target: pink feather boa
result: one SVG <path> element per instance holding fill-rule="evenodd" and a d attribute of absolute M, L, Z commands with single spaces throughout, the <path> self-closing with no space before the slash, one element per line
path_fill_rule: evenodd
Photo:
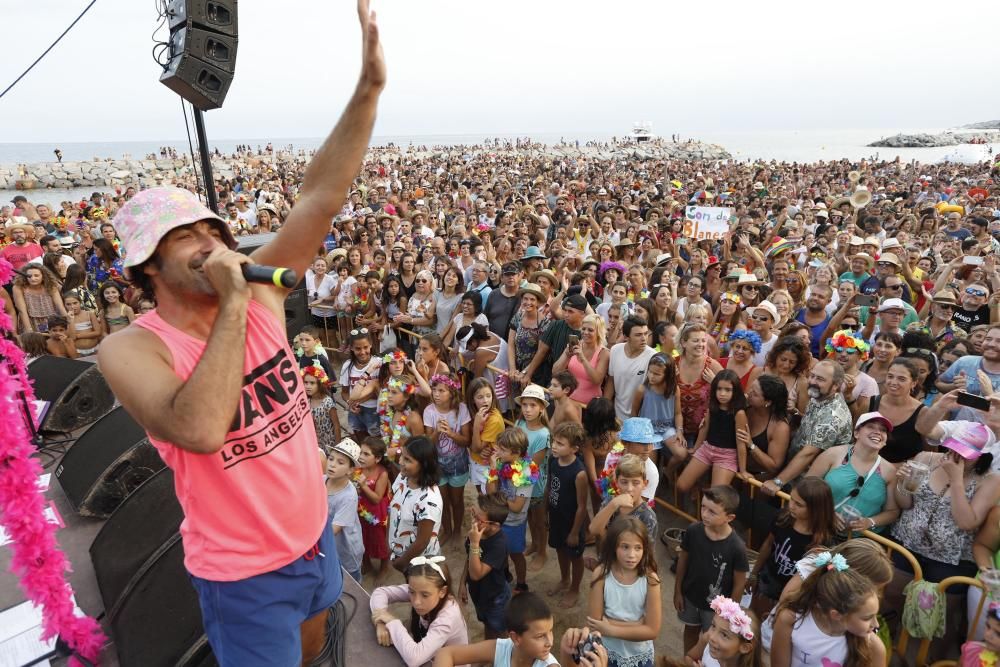
<path fill-rule="evenodd" d="M 7 338 L 0 338 L 0 355 L 11 362 L 17 373 L 12 377 L 9 363 L 0 361 L 0 438 L 0 520 L 11 540 L 12 558 L 11 569 L 19 578 L 21 587 L 30 601 L 42 609 L 44 640 L 58 636 L 86 660 L 97 664 L 105 637 L 96 619 L 75 616 L 71 598 L 72 590 L 64 575 L 71 567 L 56 542 L 56 526 L 44 517 L 46 502 L 37 484 L 43 468 L 33 456 L 34 450 L 16 392 L 23 390 L 31 402 L 34 396 L 26 371 L 23 351 Z M 11 264 L 0 258 L 0 284 L 8 282 L 13 275 Z M 13 333 L 13 324 L 7 314 L 0 310 L 0 330 Z M 69 664 L 78 667 L 82 664 L 73 657 Z"/>

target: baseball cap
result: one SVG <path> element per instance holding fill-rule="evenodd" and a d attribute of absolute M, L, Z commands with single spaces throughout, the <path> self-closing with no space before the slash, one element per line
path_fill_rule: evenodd
<path fill-rule="evenodd" d="M 582 311 L 586 311 L 588 303 L 586 298 L 581 294 L 574 294 L 564 299 L 562 303 L 562 308 L 567 308 L 567 307 Z"/>
<path fill-rule="evenodd" d="M 112 222 L 127 253 L 124 263 L 124 267 L 134 267 L 149 259 L 155 252 L 159 242 L 173 229 L 205 220 L 217 221 L 227 246 L 231 249 L 237 248 L 237 243 L 224 220 L 201 203 L 195 194 L 185 189 L 174 187 L 154 187 L 139 192 L 123 206 L 115 216 Z"/>
<path fill-rule="evenodd" d="M 899 298 L 889 298 L 884 300 L 877 310 L 880 313 L 890 310 L 903 310 L 905 313 L 905 302 Z"/>
<path fill-rule="evenodd" d="M 937 423 L 944 433 L 940 446 L 954 451 L 967 460 L 976 460 L 987 450 L 992 449 L 996 442 L 996 438 L 989 427 L 980 422 L 962 421 L 946 421 Z"/>
<path fill-rule="evenodd" d="M 509 275 L 518 273 L 520 270 L 520 265 L 515 262 L 506 262 L 502 267 L 501 275 Z"/>
<path fill-rule="evenodd" d="M 871 411 L 863 414 L 859 417 L 855 426 L 856 430 L 866 423 L 873 421 L 880 421 L 885 427 L 890 434 L 893 429 L 892 422 L 878 411 Z"/>

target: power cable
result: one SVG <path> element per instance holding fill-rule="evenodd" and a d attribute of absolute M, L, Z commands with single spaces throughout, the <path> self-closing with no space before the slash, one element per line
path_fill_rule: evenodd
<path fill-rule="evenodd" d="M 95 4 L 97 0 L 92 0 L 86 7 L 62 33 L 35 61 L 2 92 L 0 92 L 0 98 L 2 98 L 22 79 L 49 53 L 89 10 Z"/>
<path fill-rule="evenodd" d="M 186 131 L 192 163 L 192 169 L 194 173 L 196 181 L 196 190 L 198 190 L 197 184 L 203 180 L 199 175 L 197 164 L 195 157 L 186 108 L 184 104 L 185 100 L 181 98 L 182 113 L 184 117 Z"/>

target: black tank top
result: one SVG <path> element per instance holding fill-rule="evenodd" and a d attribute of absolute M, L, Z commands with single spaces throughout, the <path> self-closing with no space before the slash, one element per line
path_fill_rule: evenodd
<path fill-rule="evenodd" d="M 710 411 L 709 416 L 709 428 L 706 438 L 706 442 L 716 447 L 727 449 L 736 449 L 735 416 L 732 412 L 714 411 Z"/>
<path fill-rule="evenodd" d="M 884 459 L 892 463 L 900 463 L 911 459 L 924 450 L 924 437 L 915 429 L 917 418 L 924 406 L 920 404 L 914 412 L 902 423 L 894 426 L 886 444 L 879 453 Z M 870 397 L 869 406 L 869 411 L 878 411 L 881 395 Z"/>
<path fill-rule="evenodd" d="M 769 428 L 773 415 L 773 414 L 769 416 L 767 424 L 762 432 L 751 438 L 753 444 L 764 453 L 767 453 L 769 444 L 768 433 Z"/>

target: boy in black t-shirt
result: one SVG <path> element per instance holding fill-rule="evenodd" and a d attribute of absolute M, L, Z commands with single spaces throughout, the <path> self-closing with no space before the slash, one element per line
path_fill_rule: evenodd
<path fill-rule="evenodd" d="M 718 594 L 738 601 L 742 595 L 749 567 L 744 543 L 731 527 L 739 502 L 739 496 L 731 486 L 714 486 L 702 492 L 701 521 L 689 526 L 682 539 L 675 582 L 674 604 L 684 628 L 684 651 L 688 651 L 697 643 L 700 633 L 708 629 L 715 615 L 709 604 Z"/>
<path fill-rule="evenodd" d="M 507 565 L 508 553 L 506 537 L 501 528 L 509 513 L 506 501 L 498 493 L 479 496 L 478 506 L 471 509 L 472 523 L 466 542 L 467 562 L 461 579 L 468 588 L 468 597 L 472 598 L 478 620 L 484 623 L 484 639 L 494 639 L 506 635 L 506 625 L 504 621 L 504 609 L 511 598 L 510 575 Z M 461 585 L 463 602 L 467 597 Z"/>

